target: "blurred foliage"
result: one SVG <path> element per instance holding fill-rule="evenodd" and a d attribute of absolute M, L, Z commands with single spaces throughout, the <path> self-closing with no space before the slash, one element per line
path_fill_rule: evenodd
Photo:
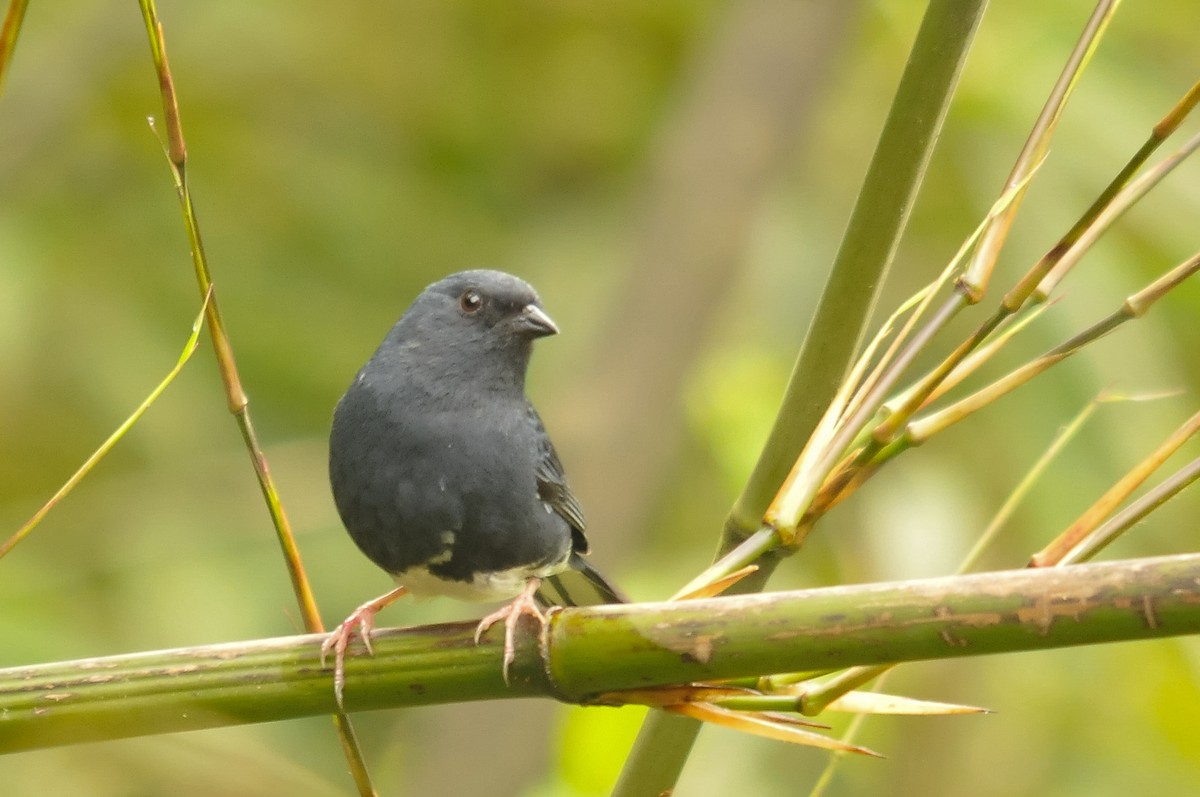
<path fill-rule="evenodd" d="M 389 585 L 341 531 L 326 490 L 324 442 L 332 403 L 419 287 L 455 269 L 485 265 L 515 271 L 534 282 L 565 334 L 540 346 L 530 384 L 593 518 L 623 497 L 584 463 L 601 440 L 635 462 L 656 446 L 670 447 L 637 529 L 594 528 L 595 560 L 639 599 L 663 598 L 709 560 L 724 514 L 753 463 L 869 156 L 922 10 L 919 4 L 890 0 L 851 6 L 794 142 L 777 157 L 716 304 L 663 303 L 653 319 L 665 331 L 687 318 L 702 320 L 703 354 L 682 369 L 651 369 L 633 396 L 672 395 L 671 412 L 652 419 L 663 440 L 612 426 L 604 402 L 574 402 L 611 350 L 623 307 L 645 286 L 632 249 L 650 213 L 646 191 L 685 102 L 736 14 L 769 14 L 779 2 L 463 0 L 362 5 L 346 13 L 282 3 L 159 2 L 192 160 L 190 176 L 212 269 L 253 410 L 327 622 Z M 160 107 L 143 30 L 133 5 L 31 3 L 0 107 L 0 528 L 17 528 L 171 367 L 199 304 L 167 168 L 144 119 Z M 286 634 L 299 628 L 282 564 L 236 428 L 226 413 L 211 356 L 204 350 L 111 457 L 0 566 L 2 665 Z M 1100 389 L 1185 392 L 1157 403 L 1106 406 L 1024 505 L 987 565 L 1017 566 L 1193 410 L 1200 383 L 1200 287 L 1188 284 L 1135 324 L 890 469 L 827 521 L 806 549 L 780 569 L 774 588 L 949 572 L 1014 483 L 1069 417 Z M 999 709 L 980 719 L 872 719 L 862 741 L 890 759 L 846 762 L 830 794 L 1003 794 L 1186 793 L 1200 778 L 1194 719 L 1200 706 L 1200 644 L 1184 640 L 904 667 L 890 689 Z M 364 715 L 357 722 L 376 781 L 384 794 L 603 795 L 615 777 L 640 713 L 508 702 Z M 1091 6 L 1007 0 L 985 17 L 882 308 L 903 299 L 941 266 L 990 205 Z M 1197 79 L 1195 3 L 1173 0 L 1123 8 L 1081 86 L 1020 217 L 997 279 L 1012 279 L 1054 241 L 1143 140 L 1150 126 Z M 348 794 L 351 786 L 327 719 L 52 750 L 0 759 L 0 779 L 12 793 Z M 1009 364 L 1040 352 L 1113 309 L 1125 295 L 1198 248 L 1200 165 L 1187 164 L 1117 226 L 1066 285 L 1066 299 L 1004 353 Z M 825 754 L 706 730 L 678 793 L 796 795 L 823 767 Z M 1197 496 L 1184 495 L 1111 549 L 1111 557 L 1193 550 Z M 401 603 L 383 621 L 404 624 L 470 616 L 473 606 Z M 688 263 L 675 263 L 656 278 L 688 282 Z"/>

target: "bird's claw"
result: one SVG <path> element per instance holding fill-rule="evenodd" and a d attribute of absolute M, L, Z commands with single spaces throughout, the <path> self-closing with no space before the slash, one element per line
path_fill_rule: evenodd
<path fill-rule="evenodd" d="M 345 655 L 351 640 L 357 631 L 368 654 L 375 655 L 370 637 L 374 627 L 374 618 L 379 611 L 404 594 L 406 590 L 401 586 L 388 593 L 361 605 L 336 627 L 321 645 L 320 657 L 321 667 L 325 668 L 327 656 L 332 651 L 334 655 L 334 673 L 333 677 L 336 702 L 339 710 L 344 710 L 343 700 L 345 681 Z"/>
<path fill-rule="evenodd" d="M 477 626 L 474 637 L 476 645 L 480 642 L 483 634 L 493 625 L 504 619 L 505 634 L 502 672 L 504 683 L 509 686 L 509 667 L 515 659 L 515 642 L 517 626 L 522 615 L 535 617 L 542 626 L 548 620 L 533 597 L 540 585 L 539 579 L 530 579 L 525 590 L 510 603 L 483 618 Z"/>
<path fill-rule="evenodd" d="M 351 640 L 357 631 L 368 653 L 373 656 L 374 652 L 370 641 L 370 635 L 373 629 L 375 611 L 362 606 L 345 619 L 329 636 L 321 646 L 321 667 L 325 667 L 327 657 L 332 650 L 334 657 L 334 672 L 333 676 L 335 696 L 339 709 L 344 709 L 343 697 L 345 681 L 345 654 Z"/>

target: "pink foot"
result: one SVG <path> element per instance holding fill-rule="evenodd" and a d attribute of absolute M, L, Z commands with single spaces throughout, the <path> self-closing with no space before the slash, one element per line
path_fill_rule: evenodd
<path fill-rule="evenodd" d="M 374 655 L 369 636 L 374 626 L 374 617 L 381 610 L 405 594 L 407 590 L 403 587 L 398 587 L 389 592 L 363 604 L 353 611 L 342 623 L 338 625 L 321 646 L 321 665 L 324 669 L 326 659 L 330 651 L 334 651 L 334 689 L 338 708 L 344 710 L 343 698 L 345 678 L 345 653 L 356 629 L 368 653 Z"/>
<path fill-rule="evenodd" d="M 534 616 L 542 626 L 546 623 L 546 617 L 533 597 L 540 585 L 540 578 L 530 578 L 523 592 L 510 603 L 482 619 L 476 629 L 475 640 L 477 645 L 487 629 L 500 620 L 504 620 L 505 633 L 503 667 L 502 671 L 505 684 L 509 683 L 509 668 L 515 657 L 515 635 L 517 626 L 522 615 Z"/>

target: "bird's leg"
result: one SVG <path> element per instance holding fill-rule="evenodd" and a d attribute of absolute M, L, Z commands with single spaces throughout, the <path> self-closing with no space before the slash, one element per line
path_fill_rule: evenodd
<path fill-rule="evenodd" d="M 478 644 L 484 632 L 494 624 L 503 619 L 505 628 L 504 654 L 502 671 L 505 684 L 509 683 L 508 669 L 515 658 L 515 634 L 520 617 L 525 614 L 534 617 L 544 626 L 547 618 L 538 605 L 534 597 L 540 585 L 540 578 L 528 578 L 526 586 L 522 593 L 510 603 L 482 619 L 477 627 L 474 640 Z"/>
<path fill-rule="evenodd" d="M 381 610 L 407 593 L 407 588 L 400 586 L 385 594 L 363 604 L 357 608 L 338 625 L 321 646 L 321 665 L 324 669 L 327 654 L 332 650 L 335 656 L 334 667 L 334 689 L 338 707 L 343 708 L 343 697 L 345 677 L 345 653 L 351 639 L 357 630 L 369 654 L 373 655 L 370 637 L 374 624 L 374 617 Z"/>

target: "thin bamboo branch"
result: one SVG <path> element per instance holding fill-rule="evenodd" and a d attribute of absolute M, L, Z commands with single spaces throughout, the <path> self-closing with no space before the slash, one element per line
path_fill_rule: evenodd
<path fill-rule="evenodd" d="M 923 402 L 917 409 L 928 406 L 951 390 L 986 363 L 1020 332 L 1039 317 L 1051 305 L 1043 304 L 1028 311 L 1021 311 L 1020 315 L 1009 316 L 1002 324 L 996 327 L 986 341 L 969 355 L 962 359 L 936 387 L 926 395 Z M 881 409 L 885 418 L 891 416 L 908 403 L 912 393 L 919 389 L 920 384 L 914 384 L 883 404 Z"/>
<path fill-rule="evenodd" d="M 162 96 L 166 126 L 166 150 L 183 216 L 195 273 L 202 295 L 212 294 L 208 304 L 207 321 L 226 394 L 227 404 L 237 423 L 249 450 L 253 467 L 275 526 L 306 628 L 314 633 L 324 628 L 296 546 L 290 525 L 279 499 L 264 455 L 254 433 L 246 395 L 242 387 L 232 348 L 220 310 L 203 245 L 192 197 L 186 181 L 186 151 L 173 82 L 167 61 L 161 26 L 152 0 L 140 0 Z"/>
<path fill-rule="evenodd" d="M 166 128 L 165 149 L 181 208 L 197 283 L 202 294 L 208 297 L 207 320 L 228 406 L 236 421 L 251 459 L 251 463 L 273 524 L 305 628 L 311 632 L 323 631 L 323 623 L 287 516 L 270 472 L 266 456 L 258 442 L 232 348 L 218 304 L 186 175 L 187 156 L 174 81 L 168 63 L 162 25 L 158 18 L 154 0 L 139 0 L 162 98 Z M 333 711 L 333 721 L 357 789 L 362 797 L 373 797 L 376 793 L 349 717 L 340 711 Z"/>
<path fill-rule="evenodd" d="M 904 437 L 915 445 L 959 422 L 1017 388 L 1128 322 L 1142 317 L 1152 306 L 1184 281 L 1200 271 L 1200 253 L 1197 253 L 1127 298 L 1117 310 L 1039 357 L 1015 369 L 991 384 L 945 408 L 925 415 L 910 422 L 904 432 Z"/>
<path fill-rule="evenodd" d="M 1006 191 L 1017 191 L 1014 199 L 992 222 L 983 237 L 966 272 L 957 284 L 955 296 L 948 300 L 945 311 L 953 313 L 981 299 L 1017 211 L 1029 178 L 1042 161 L 1066 103 L 1118 5 L 1118 0 L 1101 0 L 1096 7 L 1048 99 L 1006 183 Z M 1019 310 L 1024 301 L 1053 265 L 1044 257 L 1022 278 L 1017 287 L 1008 292 L 995 312 L 986 320 L 940 364 L 906 394 L 906 400 L 888 417 L 875 428 L 873 442 L 863 449 L 855 463 L 855 468 L 871 463 L 882 448 L 892 441 L 917 410 L 928 402 L 930 396 L 959 366 L 960 362 L 986 340 L 1010 316 Z M 1085 219 L 1100 211 L 1096 203 L 1083 215 Z M 844 476 L 847 480 L 853 477 L 853 468 Z"/>
<path fill-rule="evenodd" d="M 965 573 L 973 570 L 984 552 L 996 538 L 1000 530 L 1012 515 L 1016 508 L 1039 481 L 1051 463 L 1069 442 L 1076 436 L 1083 426 L 1099 406 L 1100 398 L 1097 397 L 1088 402 L 1057 434 L 1050 445 L 1038 458 L 1034 464 L 1016 485 L 977 540 L 960 565 L 958 572 Z"/>
<path fill-rule="evenodd" d="M 11 62 L 27 5 L 27 0 L 11 0 L 3 24 L 0 28 L 0 90 L 2 90 Z"/>
<path fill-rule="evenodd" d="M 832 475 L 821 486 L 815 495 L 807 512 L 810 517 L 816 517 L 826 512 L 847 498 L 878 472 L 881 467 L 900 453 L 923 441 L 907 433 L 883 443 L 877 438 L 886 421 L 901 417 L 895 413 L 909 413 L 919 405 L 911 399 L 919 390 L 924 398 L 919 406 L 926 406 L 954 387 L 998 352 L 1008 341 L 1036 318 L 1047 306 L 1041 306 L 1023 314 L 1017 322 L 992 329 L 985 344 L 957 363 L 931 391 L 923 389 L 924 378 L 881 405 L 874 420 L 875 428 L 866 427 L 851 445 L 850 450 L 858 449 L 855 454 L 847 456 L 832 469 Z M 1010 316 L 1007 321 L 1019 316 Z"/>
<path fill-rule="evenodd" d="M 1122 534 L 1131 528 L 1194 482 L 1200 478 L 1200 458 L 1196 458 L 1098 527 L 1073 547 L 1060 561 L 1060 565 L 1076 564 L 1088 560 Z"/>
<path fill-rule="evenodd" d="M 1067 102 L 1119 5 L 1119 0 L 1100 0 L 1095 8 L 1048 98 L 1007 180 L 1006 189 L 1020 185 L 1044 158 Z M 1024 192 L 1023 187 L 1013 203 L 995 221 L 985 233 L 960 284 L 973 303 L 978 302 L 986 289 L 1010 228 L 1020 207 Z M 1014 312 L 1018 306 L 1011 306 L 1008 312 Z"/>
<path fill-rule="evenodd" d="M 901 348 L 915 329 L 917 324 L 931 305 L 935 295 L 957 272 L 959 265 L 957 255 L 943 270 L 939 276 L 898 308 L 881 328 L 872 343 L 859 358 L 859 363 L 856 368 L 863 368 L 873 355 L 873 351 L 890 332 L 891 328 L 912 305 L 912 310 L 895 336 L 869 373 L 854 385 L 853 394 L 845 407 L 836 416 L 838 421 L 854 416 Z M 828 409 L 822 423 L 831 415 Z M 805 450 L 812 446 L 811 438 Z"/>
<path fill-rule="evenodd" d="M 946 302 L 936 317 L 943 324 L 965 307 L 979 302 L 986 289 L 999 254 L 1019 207 L 1030 178 L 1042 162 L 1066 103 L 1118 5 L 1117 0 L 1101 0 L 1095 9 L 1049 97 L 1006 182 L 1005 193 L 1014 193 L 1002 212 L 991 219 L 964 274 L 957 282 L 955 293 Z M 874 461 L 878 453 L 892 441 L 913 415 L 974 350 L 987 339 L 1005 320 L 1019 309 L 1020 303 L 1010 305 L 1007 296 L 998 309 L 988 318 L 939 365 L 905 394 L 905 400 L 874 429 L 872 439 L 841 478 L 847 483 L 854 478 L 854 471 Z M 843 491 L 836 484 L 831 492 L 835 496 Z M 1038 280 L 1050 268 L 1048 264 L 1039 272 Z"/>
<path fill-rule="evenodd" d="M 1146 194 L 1200 147 L 1200 133 L 1196 133 L 1175 152 L 1119 191 L 1108 202 L 1109 196 L 1102 196 L 1089 212 L 1095 211 L 1096 215 L 1090 218 L 1087 213 L 1065 237 L 1043 257 L 1056 262 L 1043 279 L 1039 281 L 1030 301 L 1038 303 L 1044 302 L 1062 280 L 1106 230 Z M 1200 98 L 1200 82 L 1192 90 Z M 1104 199 L 1106 204 L 1098 205 Z"/>
<path fill-rule="evenodd" d="M 50 511 L 88 475 L 98 462 L 108 454 L 176 378 L 197 348 L 201 329 L 209 300 L 208 295 L 193 325 L 183 350 L 175 365 L 126 420 L 122 422 L 43 506 L 24 524 L 0 546 L 0 558 L 4 557 L 18 544 L 25 539 Z"/>
<path fill-rule="evenodd" d="M 874 435 L 847 466 L 839 468 L 848 445 L 858 434 L 860 429 L 873 417 L 902 374 L 932 339 L 966 305 L 962 292 L 955 292 L 900 353 L 835 434 L 824 451 L 816 452 L 810 463 L 800 463 L 806 467 L 794 469 L 780 491 L 779 496 L 769 509 L 768 522 L 787 528 L 791 532 L 780 534 L 785 539 L 797 536 L 797 528 L 804 520 L 817 494 L 822 491 L 831 496 L 839 495 L 859 469 L 867 465 L 891 442 L 890 433 Z M 888 418 L 875 429 L 883 429 L 893 419 Z M 836 477 L 827 483 L 832 473 Z"/>
<path fill-rule="evenodd" d="M 1147 457 L 1128 472 L 1107 491 L 1054 540 L 1030 559 L 1030 567 L 1045 567 L 1057 565 L 1070 551 L 1078 546 L 1096 530 L 1106 518 L 1161 466 L 1185 442 L 1200 431 L 1200 412 L 1197 412 L 1176 429 Z"/>

